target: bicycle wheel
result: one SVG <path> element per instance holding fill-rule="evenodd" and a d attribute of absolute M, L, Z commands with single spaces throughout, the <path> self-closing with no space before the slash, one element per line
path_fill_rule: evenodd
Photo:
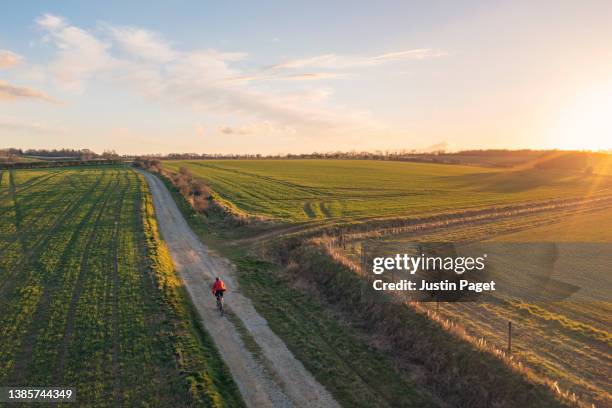
<path fill-rule="evenodd" d="M 221 297 L 217 297 L 217 307 L 219 310 L 222 317 L 224 313 L 223 306 L 223 299 Z"/>

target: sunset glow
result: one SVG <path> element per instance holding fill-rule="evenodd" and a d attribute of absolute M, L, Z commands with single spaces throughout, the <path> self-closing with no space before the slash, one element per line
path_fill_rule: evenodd
<path fill-rule="evenodd" d="M 558 138 L 558 147 L 568 149 L 608 150 L 612 148 L 612 82 L 597 84 L 576 96 L 560 114 L 558 123 L 552 130 L 554 137 Z"/>
<path fill-rule="evenodd" d="M 175 8 L 164 3 L 108 1 L 85 9 L 72 2 L 61 2 L 42 10 L 29 2 L 11 4 L 9 13 L 0 14 L 0 133 L 5 147 L 44 148 L 81 147 L 101 151 L 110 148 L 122 153 L 206 152 L 211 153 L 300 153 L 357 150 L 426 150 L 433 146 L 446 146 L 449 150 L 503 148 L 610 149 L 612 51 L 610 47 L 612 3 L 593 0 L 582 2 L 493 2 L 472 0 L 465 2 L 448 2 L 439 7 L 428 3 L 390 1 L 382 8 L 367 2 L 258 3 L 245 1 L 229 4 L 186 2 Z"/>

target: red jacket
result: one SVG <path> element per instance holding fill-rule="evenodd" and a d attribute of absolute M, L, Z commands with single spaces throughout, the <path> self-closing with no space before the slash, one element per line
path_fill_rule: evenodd
<path fill-rule="evenodd" d="M 216 280 L 213 285 L 212 288 L 212 292 L 214 295 L 216 291 L 226 291 L 226 288 L 224 282 L 221 280 Z"/>

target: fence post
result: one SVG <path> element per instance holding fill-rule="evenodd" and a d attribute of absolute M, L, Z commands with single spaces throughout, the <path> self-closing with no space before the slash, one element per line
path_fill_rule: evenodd
<path fill-rule="evenodd" d="M 512 352 L 512 323 L 510 320 L 508 323 L 508 354 L 511 354 Z"/>

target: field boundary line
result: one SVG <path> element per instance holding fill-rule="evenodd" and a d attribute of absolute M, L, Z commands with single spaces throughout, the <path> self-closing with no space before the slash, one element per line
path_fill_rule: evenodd
<path fill-rule="evenodd" d="M 476 221 L 495 221 L 518 216 L 544 212 L 552 212 L 595 204 L 612 202 L 612 196 L 606 196 L 589 199 L 561 200 L 543 203 L 523 204 L 515 206 L 499 207 L 493 207 L 486 209 L 437 215 L 420 218 L 397 219 L 385 221 L 380 220 L 381 227 L 366 228 L 362 231 L 358 231 L 359 227 L 363 227 L 363 224 L 356 227 L 354 232 L 350 232 L 350 225 L 344 237 L 349 240 L 362 239 L 373 236 L 388 235 L 393 235 L 406 232 L 460 225 Z M 391 224 L 397 221 L 397 225 L 383 225 L 387 223 Z"/>
<path fill-rule="evenodd" d="M 323 235 L 337 235 L 341 230 L 345 241 L 357 240 L 386 235 L 395 235 L 413 231 L 426 230 L 450 226 L 455 226 L 477 221 L 493 221 L 520 216 L 544 212 L 553 212 L 576 208 L 612 203 L 612 195 L 604 195 L 591 198 L 579 198 L 561 199 L 538 202 L 519 203 L 503 207 L 497 206 L 436 214 L 422 217 L 417 215 L 413 216 L 388 218 L 365 218 L 352 220 L 350 224 L 340 219 L 336 224 L 323 221 L 306 222 L 265 231 L 250 237 L 235 240 L 233 245 L 245 245 L 260 244 L 268 239 L 283 235 L 287 236 L 292 235 L 298 236 L 302 234 L 311 237 Z"/>

